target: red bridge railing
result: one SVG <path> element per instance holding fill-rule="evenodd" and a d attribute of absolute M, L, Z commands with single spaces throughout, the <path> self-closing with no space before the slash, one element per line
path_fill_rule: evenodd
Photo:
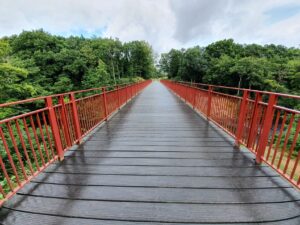
<path fill-rule="evenodd" d="M 255 154 L 257 164 L 264 162 L 270 166 L 294 185 L 300 189 L 300 139 L 299 135 L 300 127 L 300 110 L 288 108 L 279 105 L 287 102 L 292 105 L 299 105 L 300 101 L 300 96 L 269 92 L 235 88 L 220 86 L 182 82 L 174 82 L 166 80 L 160 81 L 194 108 L 198 112 L 221 128 L 235 139 L 236 147 L 242 145 L 246 147 Z"/>
<path fill-rule="evenodd" d="M 6 200 L 12 196 L 29 181 L 57 159 L 63 160 L 65 151 L 75 144 L 80 143 L 81 139 L 98 125 L 109 118 L 110 115 L 135 96 L 148 85 L 152 81 L 145 81 L 137 83 L 110 87 L 97 88 L 41 97 L 14 102 L 0 104 L 0 109 L 13 107 L 15 109 L 22 107 L 27 109 L 34 108 L 34 110 L 1 120 L 0 121 L 0 205 Z"/>

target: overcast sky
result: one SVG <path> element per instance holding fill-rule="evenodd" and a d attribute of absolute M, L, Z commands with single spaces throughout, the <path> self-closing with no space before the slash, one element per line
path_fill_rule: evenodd
<path fill-rule="evenodd" d="M 273 43 L 291 46 L 300 47 L 300 0 L 0 0 L 0 36 L 15 34 L 19 33 L 23 30 L 29 30 L 42 28 L 51 33 L 65 36 L 74 35 L 109 37 L 117 37 L 122 41 L 127 41 L 144 39 L 152 45 L 155 51 L 159 53 L 167 51 L 171 48 L 184 48 L 196 45 L 204 46 L 219 39 L 231 38 L 240 43 Z"/>

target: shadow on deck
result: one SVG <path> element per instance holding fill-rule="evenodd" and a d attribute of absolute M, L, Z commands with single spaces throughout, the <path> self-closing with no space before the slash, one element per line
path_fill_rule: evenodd
<path fill-rule="evenodd" d="M 64 161 L 50 166 L 3 206 L 1 222 L 4 224 L 87 224 L 91 225 L 96 224 L 208 224 L 246 223 L 257 224 L 258 223 L 300 225 L 300 193 L 267 166 L 255 166 L 251 152 L 234 150 L 233 145 L 228 137 L 199 116 L 158 82 L 154 82 L 142 93 L 93 134 L 79 149 L 68 151 Z"/>

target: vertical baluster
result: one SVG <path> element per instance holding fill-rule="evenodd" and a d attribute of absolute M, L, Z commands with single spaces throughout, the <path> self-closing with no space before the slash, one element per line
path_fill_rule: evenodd
<path fill-rule="evenodd" d="M 283 158 L 286 148 L 286 147 L 289 137 L 292 127 L 294 120 L 295 114 L 293 113 L 289 122 L 288 130 L 287 131 L 285 135 L 285 138 L 283 147 L 282 147 L 280 156 L 277 166 L 277 168 L 279 168 Z"/>
<path fill-rule="evenodd" d="M 75 136 L 77 145 L 79 142 L 80 144 L 81 138 L 81 130 L 80 126 L 78 113 L 77 108 L 75 97 L 74 93 L 73 92 L 69 94 L 71 95 L 69 96 L 72 109 L 72 115 L 75 132 Z"/>
<path fill-rule="evenodd" d="M 236 138 L 235 143 L 235 147 L 239 148 L 241 141 L 242 134 L 244 126 L 245 119 L 246 115 L 246 111 L 248 98 L 248 90 L 243 90 L 243 96 L 242 100 L 240 104 L 240 112 L 238 118 L 238 124 L 236 133 L 235 138 Z"/>
<path fill-rule="evenodd" d="M 69 128 L 67 118 L 66 108 L 64 100 L 64 96 L 62 95 L 60 96 L 59 97 L 59 103 L 61 108 L 60 112 L 61 114 L 62 126 L 64 134 L 66 141 L 68 147 L 72 146 L 71 140 L 70 137 Z"/>
<path fill-rule="evenodd" d="M 13 191 L 14 187 L 13 188 L 13 184 L 9 176 L 5 166 L 2 158 L 0 154 L 0 166 L 3 172 L 4 176 L 11 191 Z"/>
<path fill-rule="evenodd" d="M 276 160 L 277 153 L 280 143 L 284 129 L 286 120 L 287 118 L 287 114 L 288 113 L 284 112 L 284 115 L 281 125 L 278 137 L 277 138 L 276 144 L 272 159 L 272 164 L 274 164 L 275 158 Z"/>
<path fill-rule="evenodd" d="M 251 122 L 249 134 L 248 138 L 247 145 L 248 148 L 252 148 L 255 140 L 257 136 L 258 128 L 259 110 L 259 103 L 261 102 L 262 98 L 262 97 L 261 93 L 257 93 L 259 92 L 255 93 L 256 97 L 255 98 L 254 107 L 251 119 Z"/>
<path fill-rule="evenodd" d="M 26 171 L 24 165 L 23 161 L 18 148 L 13 132 L 11 126 L 10 122 L 7 122 L 6 125 L 8 129 L 10 138 L 11 138 L 12 143 L 18 159 L 19 165 L 20 163 L 21 170 L 25 179 L 27 180 L 28 179 Z"/>
<path fill-rule="evenodd" d="M 50 161 L 50 158 L 48 150 L 47 144 L 44 137 L 44 133 L 41 125 L 40 119 L 38 114 L 36 114 L 37 121 L 39 129 L 40 133 L 39 131 L 43 144 L 44 148 L 48 162 Z"/>
<path fill-rule="evenodd" d="M 40 169 L 40 167 L 38 162 L 36 153 L 34 148 L 33 143 L 31 139 L 30 133 L 28 128 L 27 123 L 25 118 L 23 118 L 23 123 L 25 130 L 28 140 L 31 150 L 32 154 L 34 158 L 35 164 L 37 168 L 38 172 Z"/>
<path fill-rule="evenodd" d="M 105 119 L 107 122 L 108 116 L 107 101 L 106 96 L 106 89 L 104 86 L 102 89 L 103 101 L 104 106 L 103 104 L 105 115 Z"/>
<path fill-rule="evenodd" d="M 21 186 L 21 181 L 18 174 L 15 164 L 11 155 L 10 152 L 8 145 L 3 132 L 2 127 L 0 127 L 0 136 L 2 140 L 4 148 L 6 152 L 6 154 L 10 163 L 10 165 L 16 178 L 16 180 L 19 186 L 20 184 Z"/>
<path fill-rule="evenodd" d="M 209 85 L 208 90 L 208 96 L 207 109 L 206 116 L 207 114 L 207 119 L 208 119 L 210 118 L 211 110 L 212 94 L 212 87 L 213 86 Z"/>
<path fill-rule="evenodd" d="M 39 152 L 43 167 L 44 165 L 45 167 L 45 162 L 43 154 L 41 150 L 39 141 L 36 130 L 33 119 L 32 115 L 30 115 L 30 122 L 33 133 L 37 147 L 38 151 Z"/>
<path fill-rule="evenodd" d="M 54 152 L 52 140 L 50 135 L 47 122 L 46 117 L 44 112 L 42 112 L 42 118 L 45 128 L 47 136 L 48 141 L 50 146 L 51 152 L 51 153 L 52 156 L 50 157 L 54 158 L 55 154 Z"/>
<path fill-rule="evenodd" d="M 274 144 L 275 134 L 276 134 L 279 121 L 280 115 L 280 111 L 278 111 L 277 114 L 275 124 L 274 126 L 272 135 L 270 143 L 267 154 L 266 159 L 267 160 L 269 160 L 270 154 L 272 150 L 273 144 Z"/>
<path fill-rule="evenodd" d="M 118 108 L 119 110 L 121 106 L 120 99 L 120 88 L 118 84 L 117 88 L 117 92 L 118 102 Z"/>
<path fill-rule="evenodd" d="M 18 120 L 14 121 L 16 122 L 16 126 L 17 130 L 20 140 L 24 153 L 25 157 L 29 167 L 31 174 L 32 175 L 34 175 L 34 173 L 31 161 L 28 154 L 25 142 L 23 137 L 23 133 L 22 135 L 20 127 Z"/>
<path fill-rule="evenodd" d="M 290 160 L 291 157 L 294 151 L 297 141 L 298 136 L 300 131 L 300 119 L 299 117 L 297 127 L 295 132 L 294 135 L 293 141 L 288 154 L 287 159 L 283 172 L 286 173 L 286 171 L 287 171 Z"/>
<path fill-rule="evenodd" d="M 6 195 L 6 194 L 2 187 L 1 183 L 0 186 L 0 192 L 5 199 Z M 2 204 L 2 200 L 0 200 L 0 206 Z"/>

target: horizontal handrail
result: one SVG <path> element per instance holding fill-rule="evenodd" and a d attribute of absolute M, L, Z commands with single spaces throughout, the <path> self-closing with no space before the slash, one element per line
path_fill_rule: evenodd
<path fill-rule="evenodd" d="M 40 100 L 44 100 L 48 97 L 53 97 L 51 98 L 57 97 L 70 95 L 68 94 L 73 93 L 75 94 L 88 92 L 93 91 L 102 91 L 102 88 L 105 87 L 106 89 L 109 88 L 115 88 L 113 89 L 120 88 L 124 88 L 134 84 L 137 84 L 135 83 L 122 83 L 124 84 L 116 85 L 104 86 L 102 87 L 94 88 L 87 89 L 74 91 L 55 94 L 44 96 L 40 96 L 38 97 L 21 100 L 10 102 L 2 103 L 0 104 L 0 108 L 21 104 L 33 102 Z M 139 81 L 138 83 L 140 83 Z"/>
<path fill-rule="evenodd" d="M 27 103 L 34 103 L 38 100 L 43 100 L 44 104 L 40 108 L 1 120 L 0 126 L 0 206 L 33 178 L 58 159 L 63 161 L 65 152 L 75 144 L 79 144 L 84 136 L 88 134 L 101 123 L 106 120 L 115 112 L 145 88 L 152 81 L 143 81 L 141 82 L 117 86 L 104 87 L 45 96 L 13 102 L 1 104 L 0 108 Z M 88 93 L 86 92 L 93 92 L 89 95 L 76 98 L 76 94 Z M 112 88 L 112 90 L 107 90 L 107 88 Z"/>
<path fill-rule="evenodd" d="M 175 83 L 177 83 L 184 84 L 190 86 L 200 86 L 216 88 L 222 89 L 226 89 L 240 91 L 247 91 L 255 93 L 268 94 L 275 94 L 278 96 L 289 98 L 300 99 L 300 96 L 291 94 L 281 93 L 277 93 L 268 91 L 264 91 L 251 89 L 242 88 L 226 86 L 218 85 L 207 84 L 201 83 L 187 82 L 183 81 L 179 81 Z"/>
<path fill-rule="evenodd" d="M 206 118 L 214 123 L 234 138 L 236 147 L 245 146 L 256 156 L 255 162 L 259 164 L 263 162 L 270 166 L 295 186 L 300 188 L 300 113 L 299 109 L 294 109 L 279 105 L 282 99 L 289 98 L 299 102 L 300 96 L 278 93 L 220 86 L 204 84 L 198 84 L 186 82 L 176 82 L 168 80 L 162 80 L 161 82 Z M 239 90 L 241 96 L 225 93 L 233 90 Z M 223 93 L 221 89 L 226 89 Z"/>

